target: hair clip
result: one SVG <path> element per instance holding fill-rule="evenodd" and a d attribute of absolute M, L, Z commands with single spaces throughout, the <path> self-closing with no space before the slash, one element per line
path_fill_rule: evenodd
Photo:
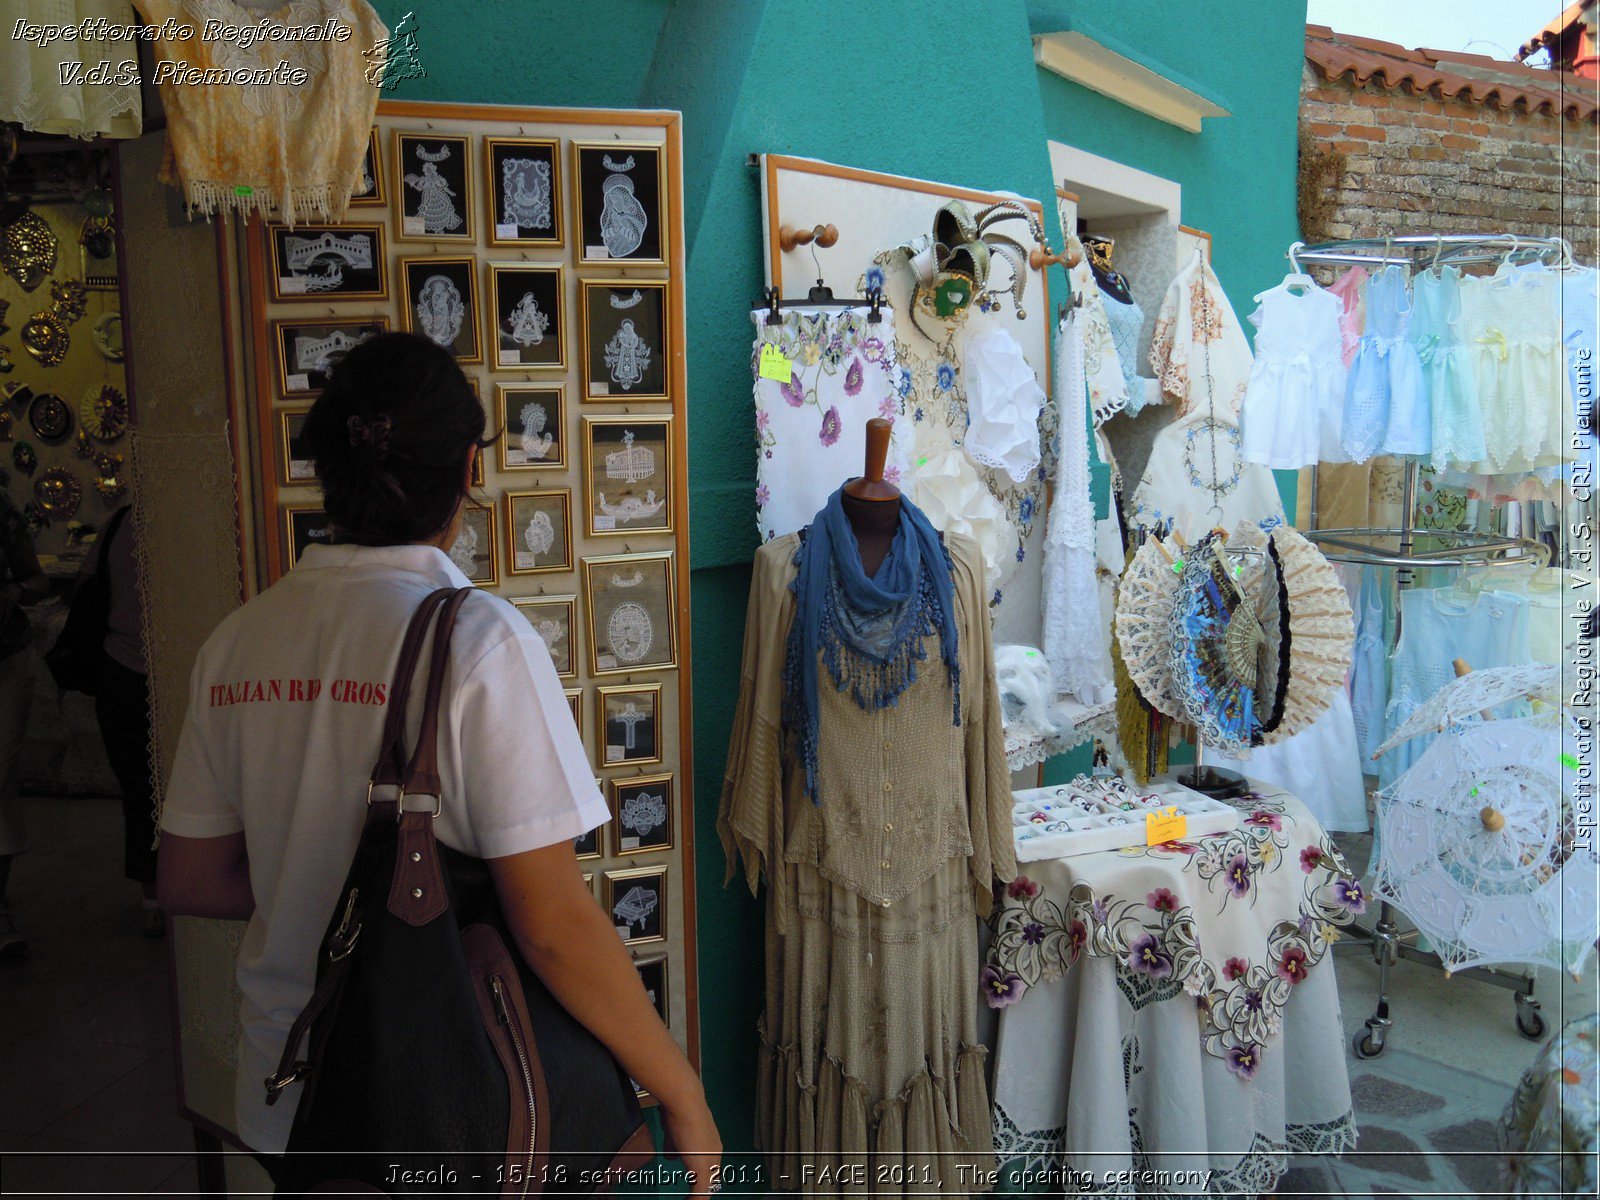
<path fill-rule="evenodd" d="M 347 420 L 350 447 L 357 448 L 365 445 L 370 447 L 375 458 L 381 461 L 387 456 L 389 445 L 389 436 L 392 429 L 392 423 L 388 414 L 378 414 L 370 424 L 365 422 L 357 415 L 352 414 Z"/>

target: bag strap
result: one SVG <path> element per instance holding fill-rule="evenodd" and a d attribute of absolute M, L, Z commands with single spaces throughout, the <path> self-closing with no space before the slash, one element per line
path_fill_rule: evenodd
<path fill-rule="evenodd" d="M 113 515 L 98 546 L 95 576 L 100 577 L 106 573 L 111 542 L 131 512 L 132 505 L 125 505 Z"/>
<path fill-rule="evenodd" d="M 440 588 L 429 594 L 419 605 L 405 633 L 390 690 L 380 750 L 370 777 L 368 800 L 372 803 L 372 788 L 380 786 L 401 787 L 405 774 L 405 758 L 402 743 L 410 690 L 423 643 L 435 613 L 448 600 L 454 589 Z"/>
<path fill-rule="evenodd" d="M 404 794 L 440 796 L 441 784 L 438 772 L 437 746 L 440 703 L 451 638 L 457 616 L 468 595 L 475 589 L 463 588 L 450 595 L 441 608 L 435 632 L 421 724 L 416 745 L 406 770 L 402 790 Z"/>

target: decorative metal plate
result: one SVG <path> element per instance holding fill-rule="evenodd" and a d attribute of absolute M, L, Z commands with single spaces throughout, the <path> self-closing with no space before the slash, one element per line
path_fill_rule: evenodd
<path fill-rule="evenodd" d="M 42 472 L 34 483 L 35 499 L 43 511 L 52 518 L 71 518 L 78 510 L 82 497 L 82 487 L 76 477 L 65 468 L 55 467 Z"/>
<path fill-rule="evenodd" d="M 29 421 L 36 435 L 46 441 L 56 441 L 65 437 L 72 429 L 72 416 L 70 408 L 60 396 L 49 392 L 37 395 L 29 409 Z"/>

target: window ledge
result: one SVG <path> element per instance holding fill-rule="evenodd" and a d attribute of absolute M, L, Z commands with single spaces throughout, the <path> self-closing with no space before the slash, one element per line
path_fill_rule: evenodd
<path fill-rule="evenodd" d="M 1033 38 L 1036 65 L 1157 119 L 1197 134 L 1204 118 L 1230 116 L 1230 110 L 1080 32 L 1070 30 L 1037 34 Z"/>

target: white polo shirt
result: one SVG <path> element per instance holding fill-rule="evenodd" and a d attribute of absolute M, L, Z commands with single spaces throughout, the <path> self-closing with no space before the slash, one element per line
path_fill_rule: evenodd
<path fill-rule="evenodd" d="M 365 821 L 367 782 L 376 757 L 403 634 L 420 601 L 437 587 L 470 585 L 442 551 L 430 546 L 370 547 L 312 545 L 283 579 L 224 620 L 203 646 L 192 675 L 190 703 L 162 813 L 162 829 L 184 837 L 215 837 L 245 831 L 255 908 L 237 958 L 243 1034 L 236 1084 L 238 1134 L 257 1152 L 283 1151 L 300 1093 L 296 1084 L 272 1108 L 264 1104 L 263 1080 L 275 1069 L 290 1027 L 314 989 L 317 951 Z M 445 844 L 478 857 L 501 857 L 571 840 L 606 821 L 608 814 L 547 649 L 527 620 L 505 601 L 479 591 L 462 606 L 453 635 L 441 710 L 439 760 L 443 802 L 435 832 Z M 422 705 L 420 672 L 409 707 L 406 749 L 414 746 Z"/>

